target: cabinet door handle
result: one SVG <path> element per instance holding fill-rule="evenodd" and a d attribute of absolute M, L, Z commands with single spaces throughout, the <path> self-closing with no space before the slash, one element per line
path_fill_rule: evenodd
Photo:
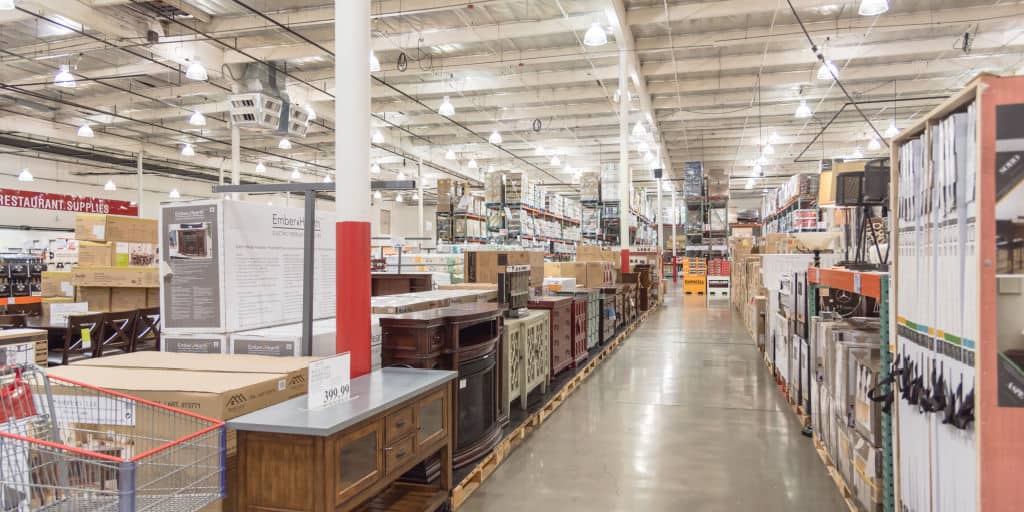
<path fill-rule="evenodd" d="M 399 420 L 395 422 L 395 427 L 398 428 L 402 428 L 407 424 L 406 420 L 402 419 L 399 419 Z"/>
<path fill-rule="evenodd" d="M 406 452 L 403 450 L 401 451 L 399 451 L 395 456 L 396 460 L 400 460 L 406 456 Z"/>

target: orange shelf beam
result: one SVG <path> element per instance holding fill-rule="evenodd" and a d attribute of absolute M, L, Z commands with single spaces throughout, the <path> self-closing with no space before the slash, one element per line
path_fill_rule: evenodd
<path fill-rule="evenodd" d="M 8 297 L 6 301 L 6 305 L 17 305 L 36 304 L 41 303 L 42 297 L 38 296 L 26 296 L 24 297 Z"/>
<path fill-rule="evenodd" d="M 831 288 L 838 289 L 874 298 L 880 301 L 881 297 L 881 276 L 887 274 L 874 272 L 861 272 L 838 268 L 822 268 L 811 266 L 808 270 L 808 281 L 813 284 L 817 284 Z"/>

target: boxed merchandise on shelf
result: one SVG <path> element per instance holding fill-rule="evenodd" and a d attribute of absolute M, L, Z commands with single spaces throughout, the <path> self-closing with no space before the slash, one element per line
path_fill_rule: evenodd
<path fill-rule="evenodd" d="M 490 283 L 497 283 L 497 273 L 509 265 L 529 265 L 531 272 L 531 286 L 539 286 L 543 283 L 544 269 L 544 251 L 469 251 L 465 253 L 465 276 L 467 282 Z"/>
<path fill-rule="evenodd" d="M 275 207 L 249 202 L 217 200 L 196 201 L 164 204 L 161 213 L 161 258 L 168 271 L 163 280 L 162 317 L 165 332 L 227 333 L 298 322 L 301 318 L 303 241 L 302 234 L 305 212 L 301 209 Z M 335 315 L 334 229 L 330 229 L 329 215 L 319 211 L 315 220 L 318 226 L 314 260 L 316 276 L 314 287 L 314 318 L 327 318 Z"/>
<path fill-rule="evenodd" d="M 158 244 L 158 220 L 114 215 L 88 214 L 81 213 L 76 215 L 75 224 L 75 237 L 77 241 L 106 242 L 134 242 L 148 244 Z"/>
<path fill-rule="evenodd" d="M 72 273 L 68 271 L 47 271 L 41 273 L 41 297 L 74 297 L 74 286 L 72 280 Z"/>

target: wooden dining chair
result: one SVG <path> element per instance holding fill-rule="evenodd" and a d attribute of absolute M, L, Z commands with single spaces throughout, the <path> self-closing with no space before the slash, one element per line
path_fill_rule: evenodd
<path fill-rule="evenodd" d="M 135 323 L 134 330 L 133 344 L 130 351 L 159 351 L 161 344 L 161 316 L 159 307 L 152 307 L 138 310 Z"/>
<path fill-rule="evenodd" d="M 96 346 L 94 357 L 98 357 L 129 352 L 133 344 L 135 328 L 135 322 L 137 315 L 137 309 L 127 311 L 102 313 L 100 341 Z"/>
<path fill-rule="evenodd" d="M 68 318 L 63 347 L 50 351 L 48 359 L 49 365 L 66 365 L 70 362 L 81 360 L 93 357 L 96 351 L 96 346 L 101 337 L 103 313 L 93 313 L 95 314 L 73 315 Z"/>
<path fill-rule="evenodd" d="M 27 317 L 23 314 L 0 314 L 0 329 L 4 329 L 23 328 L 27 327 Z"/>

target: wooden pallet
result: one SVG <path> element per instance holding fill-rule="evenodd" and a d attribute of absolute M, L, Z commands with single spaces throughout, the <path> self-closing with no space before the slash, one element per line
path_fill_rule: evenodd
<path fill-rule="evenodd" d="M 526 420 L 499 442 L 491 452 L 482 458 L 463 480 L 456 485 L 452 491 L 451 498 L 452 509 L 458 509 L 469 497 L 495 470 L 508 456 L 511 452 L 520 446 L 525 439 L 554 413 L 564 402 L 594 371 L 604 360 L 611 356 L 614 350 L 645 321 L 650 314 L 657 310 L 661 303 L 659 302 L 639 317 L 637 321 L 626 327 L 623 332 L 614 337 L 601 352 L 591 358 L 583 368 L 560 388 L 541 408 L 529 416 Z"/>
<path fill-rule="evenodd" d="M 839 491 L 850 512 L 860 512 L 859 508 L 856 504 L 854 495 L 847 485 L 837 467 L 833 464 L 829 455 L 826 451 L 816 435 L 813 438 L 814 447 Z"/>

